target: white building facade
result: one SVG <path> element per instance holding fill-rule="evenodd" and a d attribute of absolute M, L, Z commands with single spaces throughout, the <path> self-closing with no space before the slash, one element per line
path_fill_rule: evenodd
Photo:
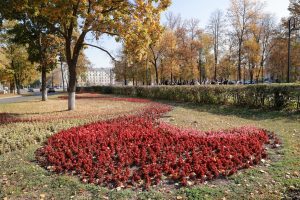
<path fill-rule="evenodd" d="M 86 73 L 82 76 L 79 78 L 78 83 L 79 86 L 101 86 L 114 85 L 115 83 L 115 75 L 113 72 L 112 68 L 90 68 L 92 69 L 88 69 Z"/>

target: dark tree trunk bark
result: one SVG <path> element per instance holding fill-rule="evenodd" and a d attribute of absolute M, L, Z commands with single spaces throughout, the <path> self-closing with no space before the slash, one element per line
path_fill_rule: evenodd
<path fill-rule="evenodd" d="M 54 88 L 54 79 L 53 70 L 52 73 L 51 82 L 52 88 Z"/>
<path fill-rule="evenodd" d="M 253 84 L 254 76 L 253 69 L 250 69 L 250 83 Z"/>
<path fill-rule="evenodd" d="M 215 62 L 214 73 L 214 79 L 217 80 L 217 61 L 215 61 L 216 63 Z"/>
<path fill-rule="evenodd" d="M 68 36 L 66 39 L 66 44 L 65 48 L 66 52 L 66 56 L 69 70 L 69 76 L 68 95 L 68 111 L 75 110 L 75 96 L 76 92 L 77 76 L 76 67 L 77 69 L 77 64 L 81 49 L 82 49 L 85 37 L 87 33 L 86 30 L 82 32 L 74 46 L 73 51 L 71 50 L 72 46 L 73 32 L 73 28 L 72 24 L 68 31 Z"/>
<path fill-rule="evenodd" d="M 202 75 L 203 77 L 202 72 L 202 57 L 201 59 L 202 53 L 202 49 L 199 49 L 199 59 L 198 63 L 199 77 L 199 81 L 201 85 L 202 83 Z"/>
<path fill-rule="evenodd" d="M 10 87 L 10 93 L 11 93 L 15 94 L 16 84 L 16 75 L 14 75 L 14 80 L 11 80 Z M 12 60 L 11 64 L 11 68 L 14 69 L 14 61 Z"/>
<path fill-rule="evenodd" d="M 15 85 L 14 81 L 11 81 L 10 84 L 10 93 L 13 94 L 15 93 Z"/>
<path fill-rule="evenodd" d="M 75 110 L 75 101 L 76 85 L 77 79 L 76 66 L 76 62 L 72 62 L 72 63 L 69 67 L 69 79 L 68 96 L 68 110 Z"/>
<path fill-rule="evenodd" d="M 262 83 L 264 83 L 264 63 L 263 58 L 260 65 L 261 67 L 261 73 Z"/>
<path fill-rule="evenodd" d="M 63 63 L 61 59 L 61 69 L 62 83 L 63 91 L 65 92 L 66 91 L 65 86 L 64 74 L 63 67 Z"/>
<path fill-rule="evenodd" d="M 247 83 L 246 82 L 246 65 L 244 65 L 243 70 L 243 84 Z"/>
<path fill-rule="evenodd" d="M 242 76 L 241 75 L 241 70 L 242 56 L 242 42 L 240 39 L 239 43 L 238 58 L 238 73 L 237 77 L 238 81 L 241 81 L 242 77 L 241 79 Z"/>
<path fill-rule="evenodd" d="M 217 67 L 218 63 L 218 51 L 216 46 L 215 48 L 215 58 L 214 63 L 215 61 L 214 66 L 214 76 L 215 82 L 217 79 L 217 69 L 218 65 Z"/>
<path fill-rule="evenodd" d="M 156 81 L 156 85 L 159 85 L 159 81 L 158 72 L 158 67 L 156 61 L 155 63 L 155 67 L 154 65 L 155 69 Z"/>
<path fill-rule="evenodd" d="M 41 87 L 42 91 L 42 101 L 47 101 L 48 97 L 47 96 L 47 90 L 46 75 L 46 67 L 44 66 L 42 66 L 42 89 Z"/>
<path fill-rule="evenodd" d="M 126 87 L 128 83 L 127 78 L 127 68 L 125 64 L 124 73 L 124 84 Z"/>
<path fill-rule="evenodd" d="M 14 84 L 15 82 L 14 86 L 15 85 L 17 89 L 17 94 L 20 95 L 21 94 L 20 90 L 20 86 L 19 81 L 16 74 L 14 74 Z"/>

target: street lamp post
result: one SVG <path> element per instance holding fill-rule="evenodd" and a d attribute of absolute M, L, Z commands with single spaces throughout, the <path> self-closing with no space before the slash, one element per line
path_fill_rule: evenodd
<path fill-rule="evenodd" d="M 289 27 L 288 36 L 288 61 L 287 78 L 287 83 L 291 82 L 290 81 L 290 77 L 291 65 L 291 35 L 292 31 L 297 30 L 298 30 L 300 29 L 296 27 L 296 19 L 295 17 L 291 17 L 288 22 L 288 29 Z"/>

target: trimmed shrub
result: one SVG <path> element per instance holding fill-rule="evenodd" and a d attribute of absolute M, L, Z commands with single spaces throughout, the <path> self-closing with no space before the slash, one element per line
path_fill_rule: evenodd
<path fill-rule="evenodd" d="M 300 110 L 300 84 L 273 84 L 271 85 L 249 85 L 245 86 L 243 85 L 235 86 L 219 85 L 197 86 L 122 86 L 107 86 L 81 87 L 77 88 L 77 91 L 84 92 L 96 92 L 106 94 L 111 94 L 153 99 L 166 100 L 180 102 L 190 102 L 200 104 L 225 105 L 229 105 L 242 106 L 252 108 L 260 108 L 282 110 Z"/>

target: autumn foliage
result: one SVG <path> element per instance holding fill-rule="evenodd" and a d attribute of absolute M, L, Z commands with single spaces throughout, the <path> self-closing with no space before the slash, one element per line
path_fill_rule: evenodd
<path fill-rule="evenodd" d="M 231 130 L 203 132 L 192 130 L 183 130 L 158 121 L 163 114 L 171 110 L 170 106 L 151 102 L 140 114 L 121 117 L 115 119 L 74 128 L 63 131 L 49 138 L 44 147 L 40 148 L 36 153 L 37 159 L 43 166 L 52 171 L 59 173 L 68 173 L 78 175 L 82 181 L 110 187 L 124 186 L 147 187 L 151 185 L 179 183 L 184 186 L 190 183 L 195 183 L 231 175 L 240 169 L 247 168 L 260 163 L 261 159 L 267 156 L 264 145 L 273 142 L 280 142 L 264 130 L 250 127 L 237 128 Z"/>

